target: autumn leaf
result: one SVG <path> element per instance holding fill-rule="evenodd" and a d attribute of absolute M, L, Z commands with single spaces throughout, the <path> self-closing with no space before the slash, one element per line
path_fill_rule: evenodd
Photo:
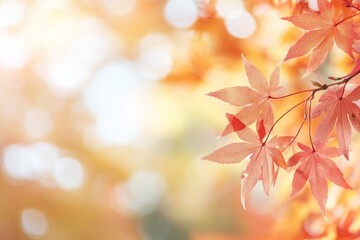
<path fill-rule="evenodd" d="M 310 52 L 311 52 L 306 71 L 308 73 L 315 70 L 323 63 L 333 46 L 334 41 L 338 47 L 349 55 L 354 59 L 352 44 L 359 38 L 354 29 L 354 24 L 351 18 L 357 15 L 356 14 L 349 16 L 340 11 L 336 11 L 327 0 L 318 0 L 319 13 L 309 12 L 288 17 L 282 18 L 305 30 L 308 30 L 289 50 L 284 60 L 285 61 L 302 56 Z"/>
<path fill-rule="evenodd" d="M 250 161 L 241 176 L 241 201 L 245 209 L 245 200 L 250 191 L 251 191 L 259 180 L 261 180 L 265 193 L 269 194 L 271 187 L 273 187 L 276 181 L 276 174 L 279 167 L 286 168 L 286 164 L 282 154 L 279 148 L 287 145 L 291 141 L 292 137 L 275 137 L 266 142 L 264 140 L 266 132 L 263 119 L 257 122 L 257 134 L 249 128 L 246 128 L 240 132 L 240 136 L 245 142 L 232 143 L 222 147 L 214 152 L 204 157 L 202 159 L 225 164 L 238 163 L 250 155 Z M 274 168 L 276 164 L 277 169 Z"/>
<path fill-rule="evenodd" d="M 259 116 L 264 120 L 265 127 L 267 130 L 272 126 L 274 119 L 272 106 L 269 100 L 273 96 L 275 96 L 279 89 L 279 67 L 275 68 L 270 77 L 269 83 L 266 78 L 255 66 L 251 64 L 243 57 L 243 60 L 247 77 L 251 87 L 244 86 L 240 86 L 225 88 L 218 91 L 209 93 L 209 96 L 215 97 L 232 105 L 244 107 L 235 115 L 227 115 L 229 123 L 221 135 L 222 137 L 235 131 L 240 131 L 257 120 Z M 239 128 L 240 124 L 242 127 Z"/>
<path fill-rule="evenodd" d="M 357 131 L 360 131 L 360 107 L 353 102 L 360 99 L 360 87 L 358 87 L 352 91 L 344 97 L 343 94 L 343 87 L 334 87 L 328 89 L 319 99 L 319 103 L 314 109 L 312 115 L 315 117 L 320 115 L 320 113 L 325 113 L 325 117 L 323 118 L 316 131 L 315 138 L 318 140 L 324 140 L 328 136 L 335 126 L 336 126 L 337 139 L 341 153 L 348 159 L 349 146 L 351 138 L 351 129 L 350 122 Z"/>
<path fill-rule="evenodd" d="M 300 163 L 295 172 L 293 179 L 291 197 L 298 193 L 304 186 L 307 181 L 309 180 L 312 193 L 320 207 L 325 217 L 325 207 L 327 199 L 327 195 L 328 191 L 326 178 L 341 187 L 351 189 L 345 180 L 342 173 L 335 163 L 330 159 L 341 155 L 340 151 L 336 148 L 332 147 L 327 147 L 325 143 L 321 142 L 322 143 L 314 143 L 314 149 L 300 143 L 298 145 L 302 151 L 294 154 L 288 161 L 288 166 L 291 167 Z"/>

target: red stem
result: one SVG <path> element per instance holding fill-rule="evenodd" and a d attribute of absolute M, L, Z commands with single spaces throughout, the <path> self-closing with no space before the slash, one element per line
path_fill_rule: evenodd
<path fill-rule="evenodd" d="M 296 139 L 300 133 L 301 130 L 304 124 L 307 119 L 308 115 L 307 117 L 307 101 L 305 104 L 304 113 L 304 117 L 302 122 L 297 132 L 294 137 L 291 141 L 286 147 L 286 148 L 290 146 L 292 144 L 293 144 Z"/>
<path fill-rule="evenodd" d="M 312 148 L 313 151 L 315 151 L 314 143 L 313 142 L 311 132 L 311 117 L 312 119 L 311 115 L 312 111 L 311 113 L 312 109 L 311 110 L 312 106 L 311 108 L 312 99 L 314 98 L 315 92 L 310 96 L 309 101 L 309 113 L 308 124 L 309 138 Z"/>
<path fill-rule="evenodd" d="M 347 21 L 347 20 L 359 15 L 360 15 L 360 13 L 358 13 L 356 14 L 343 19 L 340 21 L 334 24 L 334 26 L 336 26 L 340 24 L 345 21 Z"/>
<path fill-rule="evenodd" d="M 303 93 L 308 92 L 312 92 L 318 89 L 319 88 L 314 88 L 316 89 L 309 89 L 296 92 L 282 96 L 277 97 L 271 96 L 268 97 L 271 99 L 281 99 L 292 96 Z"/>
<path fill-rule="evenodd" d="M 294 109 L 305 102 L 308 101 L 309 98 L 306 99 L 298 103 L 289 109 L 277 119 L 270 129 L 268 134 L 264 142 L 265 144 L 269 138 L 270 135 L 276 124 L 286 115 Z"/>

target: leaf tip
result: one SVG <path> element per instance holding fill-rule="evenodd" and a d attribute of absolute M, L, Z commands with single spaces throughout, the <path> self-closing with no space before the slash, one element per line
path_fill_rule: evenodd
<path fill-rule="evenodd" d="M 287 53 L 286 57 L 280 61 L 283 63 L 289 60 L 290 59 L 292 58 L 288 57 L 289 53 Z"/>
<path fill-rule="evenodd" d="M 245 202 L 245 196 L 241 195 L 241 204 L 242 206 L 245 211 L 247 210 Z"/>
<path fill-rule="evenodd" d="M 200 160 L 205 161 L 203 160 L 209 161 L 208 156 L 210 155 L 207 155 L 200 157 Z"/>
<path fill-rule="evenodd" d="M 248 60 L 247 60 L 243 54 L 241 55 L 242 59 L 242 60 L 245 66 L 245 69 L 248 65 L 249 64 L 250 64 Z"/>
<path fill-rule="evenodd" d="M 217 91 L 213 92 L 210 92 L 206 94 L 206 96 L 215 97 L 216 97 L 216 95 Z"/>
<path fill-rule="evenodd" d="M 326 211 L 322 212 L 323 217 L 326 223 L 328 223 L 328 219 L 325 212 Z"/>
<path fill-rule="evenodd" d="M 289 200 L 292 200 L 296 195 L 296 191 L 295 193 L 293 189 L 289 197 Z"/>
<path fill-rule="evenodd" d="M 280 17 L 281 20 L 289 21 L 290 17 Z"/>
<path fill-rule="evenodd" d="M 340 187 L 343 187 L 344 189 L 355 190 L 345 181 L 344 180 L 344 185 Z"/>
<path fill-rule="evenodd" d="M 216 139 L 216 140 L 221 138 L 222 137 L 226 135 L 222 133 L 222 134 L 214 138 Z"/>

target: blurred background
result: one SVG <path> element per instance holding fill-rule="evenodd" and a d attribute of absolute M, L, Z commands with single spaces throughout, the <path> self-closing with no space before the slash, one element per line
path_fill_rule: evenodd
<path fill-rule="evenodd" d="M 355 222 L 360 196 L 355 193 L 334 188 L 329 194 L 329 221 L 325 222 L 308 189 L 288 203 L 292 175 L 281 171 L 278 183 L 271 196 L 265 196 L 261 186 L 257 185 L 248 199 L 248 211 L 243 211 L 240 202 L 240 175 L 246 163 L 228 166 L 199 160 L 225 143 L 237 141 L 236 136 L 216 139 L 226 124 L 225 112 L 236 112 L 235 108 L 207 96 L 208 92 L 231 86 L 248 84 L 241 61 L 241 53 L 268 76 L 302 32 L 279 18 L 293 13 L 316 8 L 316 2 L 255 0 L 251 1 L 230 0 L 0 0 L 0 142 L 1 146 L 0 169 L 0 240 L 40 239 L 65 240 L 186 240 L 279 239 L 317 238 L 341 233 L 345 236 L 358 233 Z M 303 89 L 308 85 L 297 77 L 306 65 L 306 60 L 300 59 L 289 63 L 282 70 L 282 84 L 288 90 Z M 348 70 L 350 61 L 339 53 L 338 58 L 330 59 L 322 71 L 326 71 L 336 64 L 338 74 Z M 349 169 L 354 185 L 360 173 Z M 293 121 L 284 121 L 284 127 L 293 126 Z"/>

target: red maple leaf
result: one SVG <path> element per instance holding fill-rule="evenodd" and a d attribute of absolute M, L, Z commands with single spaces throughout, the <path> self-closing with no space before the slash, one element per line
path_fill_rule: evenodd
<path fill-rule="evenodd" d="M 256 67 L 251 64 L 243 57 L 243 60 L 247 77 L 251 87 L 244 86 L 240 86 L 225 88 L 218 91 L 210 93 L 207 95 L 215 97 L 230 104 L 244 107 L 235 115 L 227 114 L 227 116 L 229 123 L 221 135 L 224 136 L 235 131 L 239 131 L 243 129 L 254 122 L 259 118 L 264 119 L 264 123 L 267 130 L 273 125 L 274 117 L 272 107 L 269 99 L 274 96 L 279 89 L 279 66 L 271 73 L 269 84 L 266 78 Z"/>
<path fill-rule="evenodd" d="M 358 87 L 352 91 L 344 97 L 343 91 L 344 91 L 343 87 L 332 87 L 327 90 L 319 99 L 319 103 L 314 109 L 312 113 L 313 117 L 319 116 L 321 112 L 325 113 L 325 117 L 323 118 L 316 131 L 315 139 L 320 140 L 324 140 L 330 133 L 336 124 L 336 131 L 339 148 L 342 154 L 348 159 L 349 146 L 351 138 L 351 130 L 350 121 L 354 128 L 358 131 L 360 131 L 360 107 L 353 102 L 360 99 L 360 87 Z"/>
<path fill-rule="evenodd" d="M 205 160 L 226 164 L 237 163 L 241 162 L 244 158 L 250 155 L 250 161 L 242 174 L 241 187 L 241 201 L 245 209 L 245 200 L 247 196 L 259 180 L 262 180 L 263 187 L 266 194 L 269 194 L 271 188 L 275 183 L 278 170 L 278 167 L 286 168 L 286 164 L 281 152 L 280 149 L 287 145 L 291 141 L 292 137 L 275 137 L 266 142 L 263 141 L 265 137 L 266 133 L 263 119 L 257 123 L 257 134 L 249 128 L 246 128 L 238 134 L 245 142 L 232 143 L 225 146 L 202 158 Z M 276 163 L 277 169 L 274 168 Z"/>
<path fill-rule="evenodd" d="M 314 149 L 300 143 L 298 145 L 302 151 L 294 154 L 288 161 L 288 166 L 291 167 L 300 163 L 295 172 L 292 184 L 292 189 L 291 198 L 302 189 L 307 181 L 309 179 L 311 190 L 312 192 L 324 215 L 325 215 L 325 207 L 327 199 L 327 195 L 328 191 L 326 177 L 335 184 L 341 187 L 351 189 L 345 180 L 342 173 L 335 163 L 330 159 L 341 155 L 340 151 L 334 147 L 327 147 L 324 142 L 320 142 L 314 143 Z"/>
<path fill-rule="evenodd" d="M 338 11 L 326 0 L 318 0 L 319 14 L 310 12 L 283 18 L 282 19 L 289 21 L 298 27 L 308 31 L 290 48 L 284 60 L 285 61 L 302 56 L 311 51 L 310 57 L 306 71 L 308 73 L 315 70 L 323 63 L 333 46 L 334 42 L 342 50 L 354 58 L 352 45 L 358 37 L 354 29 L 354 24 L 351 18 L 357 14 L 351 16 L 345 15 L 343 11 Z"/>

